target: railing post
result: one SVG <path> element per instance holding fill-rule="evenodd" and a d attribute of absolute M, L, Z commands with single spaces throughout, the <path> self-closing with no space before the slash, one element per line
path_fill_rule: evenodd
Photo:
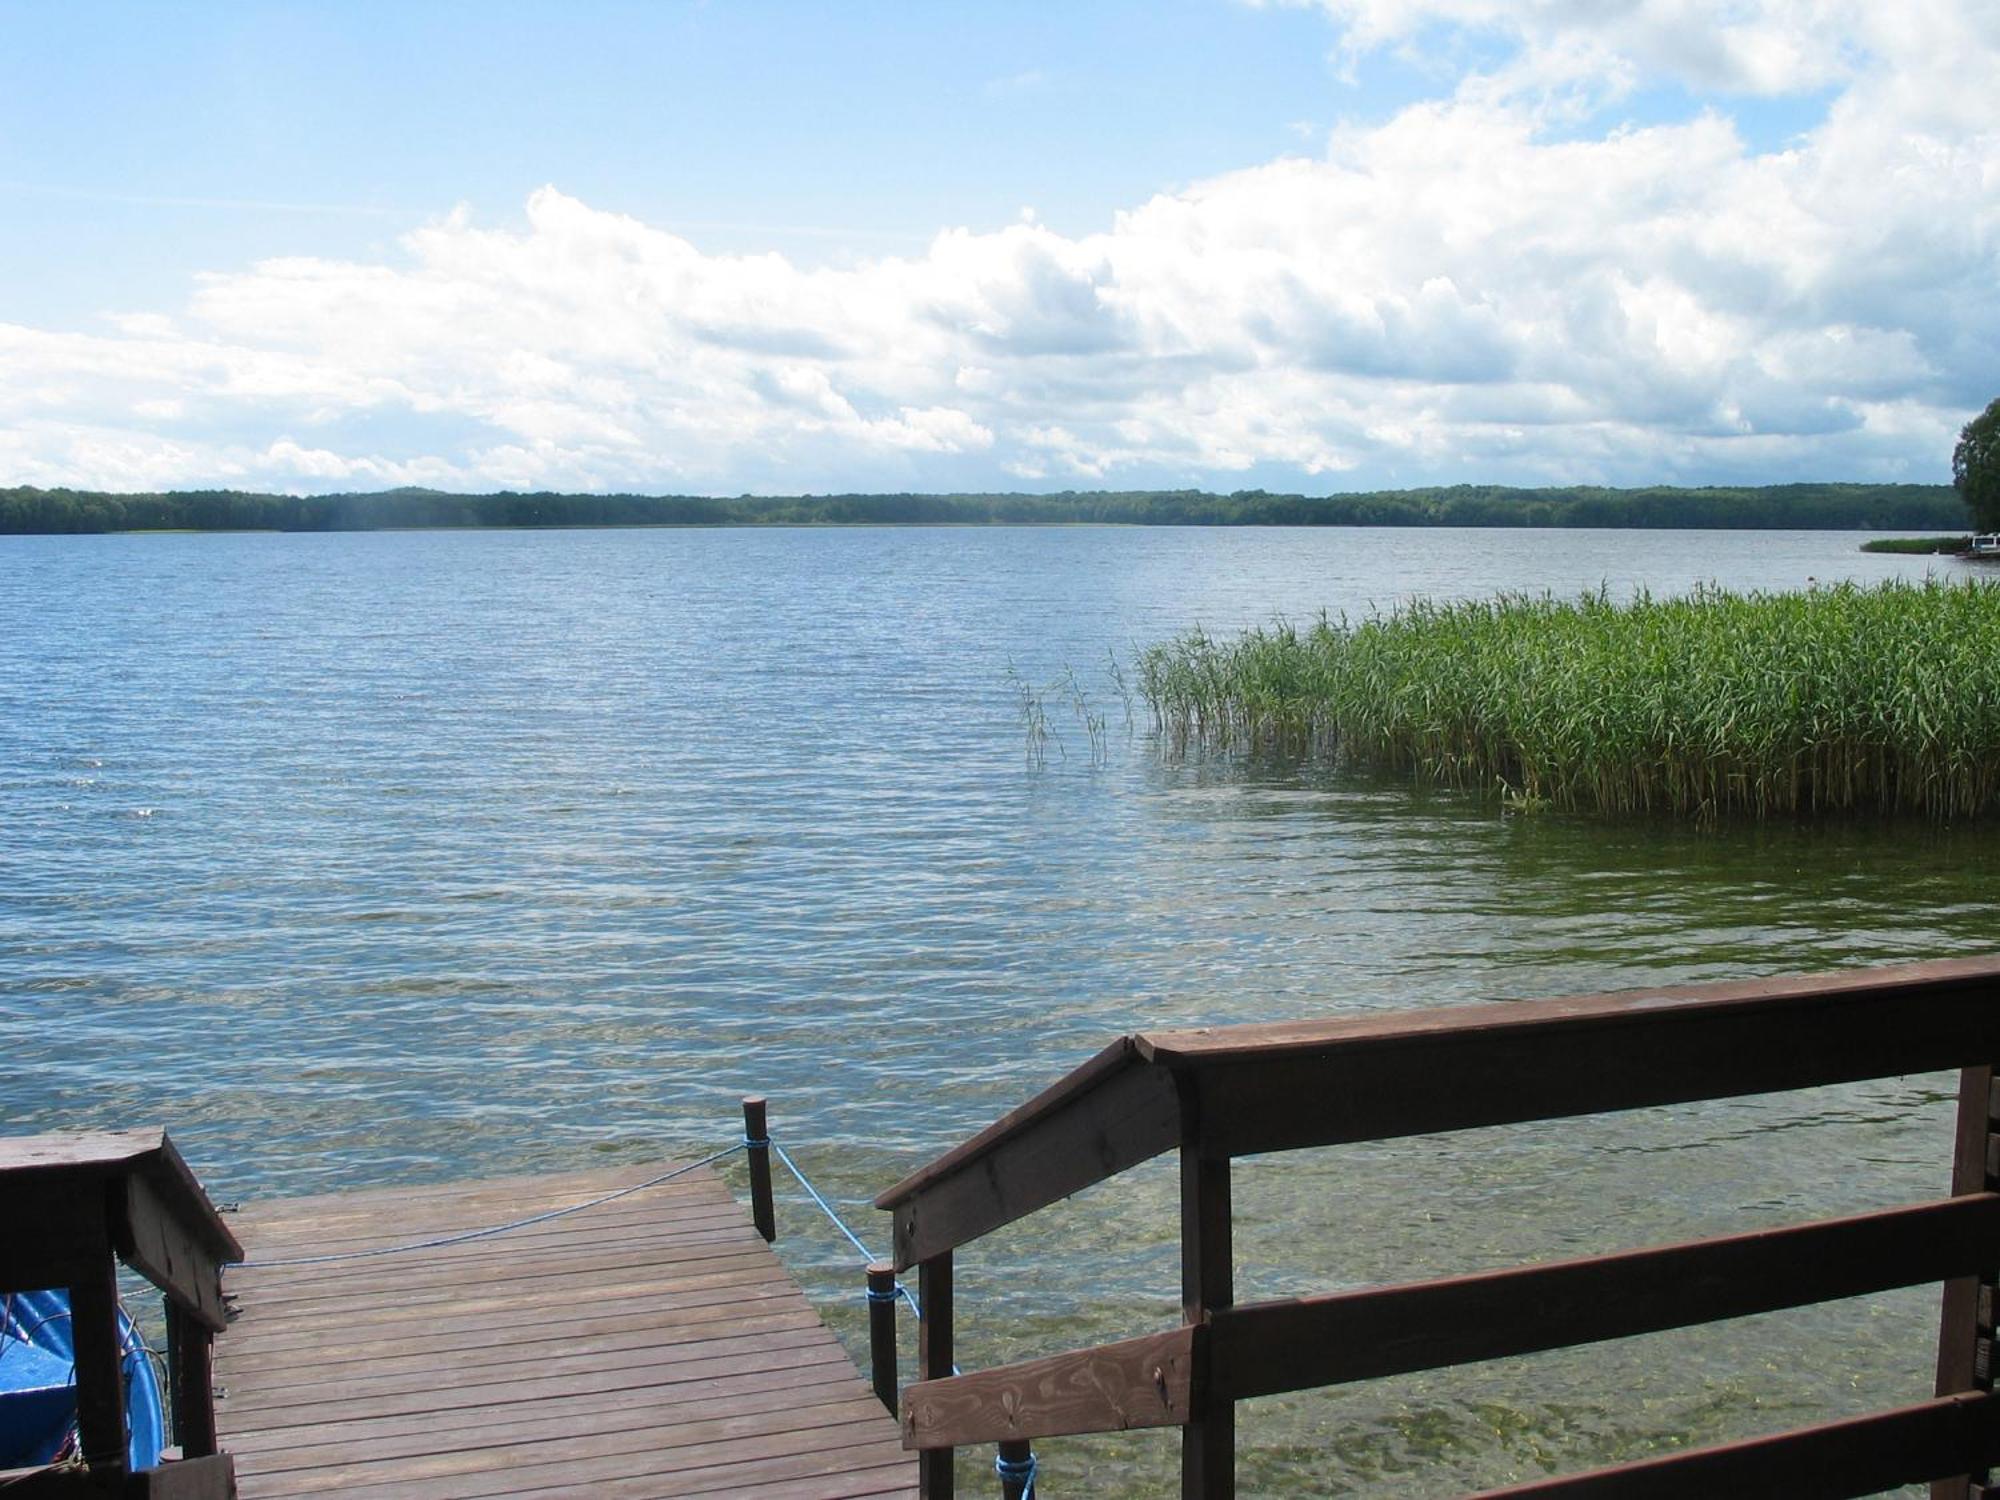
<path fill-rule="evenodd" d="M 1211 1154 L 1203 1147 L 1199 1102 L 1192 1079 L 1182 1081 L 1181 1231 L 1184 1322 L 1200 1327 L 1211 1313 L 1233 1305 L 1232 1217 L 1229 1156 Z M 1234 1500 L 1235 1407 L 1229 1398 L 1216 1399 L 1209 1391 L 1202 1335 L 1196 1335 L 1190 1421 L 1182 1429 L 1182 1500 Z"/>
<path fill-rule="evenodd" d="M 1983 1276 L 1958 1278 L 1944 1284 L 1939 1334 L 1936 1391 L 1940 1395 L 1993 1388 L 1994 1310 L 1994 1267 Z M 1991 1190 L 2000 1174 L 2000 1163 L 1994 1160 L 1996 1108 L 1994 1067 L 1976 1065 L 1961 1072 L 1951 1190 L 1955 1196 Z M 1985 1493 L 1986 1472 L 1933 1481 L 1931 1500 L 1958 1500 Z"/>
<path fill-rule="evenodd" d="M 115 1479 L 126 1471 L 129 1455 L 120 1338 L 116 1266 L 107 1239 L 101 1254 L 92 1255 L 83 1275 L 69 1284 L 69 1293 L 79 1439 L 83 1460 L 94 1477 Z"/>
<path fill-rule="evenodd" d="M 212 1334 L 169 1297 L 166 1313 L 174 1438 L 187 1458 L 210 1456 L 218 1451 L 212 1373 Z"/>
<path fill-rule="evenodd" d="M 898 1356 L 896 1334 L 896 1304 L 899 1298 L 894 1270 L 890 1263 L 877 1261 L 867 1266 L 867 1297 L 872 1385 L 874 1392 L 892 1417 L 898 1412 Z"/>
<path fill-rule="evenodd" d="M 757 1231 L 767 1243 L 775 1242 L 776 1234 L 770 1163 L 766 1099 L 761 1096 L 748 1096 L 743 1099 L 744 1133 L 749 1169 L 753 1219 Z"/>
<path fill-rule="evenodd" d="M 1025 1440 L 1000 1441 L 995 1468 L 1000 1479 L 1002 1500 L 1034 1500 L 1033 1490 L 1035 1478 L 1036 1466 L 1031 1443 Z"/>
<path fill-rule="evenodd" d="M 952 1253 L 947 1250 L 919 1263 L 918 1375 L 920 1380 L 942 1379 L 953 1374 Z M 954 1448 L 923 1449 L 918 1459 L 921 1500 L 954 1500 Z"/>

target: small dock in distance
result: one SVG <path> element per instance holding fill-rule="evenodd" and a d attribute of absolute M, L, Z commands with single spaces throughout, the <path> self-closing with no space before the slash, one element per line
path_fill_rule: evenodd
<path fill-rule="evenodd" d="M 714 1171 L 706 1166 L 565 1216 L 480 1238 L 463 1235 L 618 1193 L 671 1171 L 658 1165 L 251 1203 L 232 1222 L 249 1260 L 224 1275 L 234 1318 L 216 1347 L 217 1429 L 245 1500 L 333 1492 L 378 1500 L 586 1494 L 608 1498 L 716 1495 L 817 1500 L 917 1494 L 916 1459 L 902 1448 L 896 1424 Z M 416 1243 L 426 1248 L 356 1255 Z"/>

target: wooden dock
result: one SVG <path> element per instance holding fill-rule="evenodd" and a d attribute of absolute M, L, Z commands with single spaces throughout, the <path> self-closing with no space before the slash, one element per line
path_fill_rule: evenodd
<path fill-rule="evenodd" d="M 583 1211 L 490 1237 L 393 1254 L 284 1267 L 264 1263 L 426 1242 L 567 1207 L 663 1174 L 655 1166 L 279 1200 L 248 1206 L 231 1220 L 252 1264 L 228 1269 L 223 1285 L 235 1316 L 216 1346 L 217 1426 L 246 1500 L 327 1492 L 385 1500 L 569 1494 L 614 1497 L 717 1495 L 807 1500 L 916 1495 L 916 1460 L 901 1447 L 897 1426 L 716 1174 L 707 1168 Z"/>

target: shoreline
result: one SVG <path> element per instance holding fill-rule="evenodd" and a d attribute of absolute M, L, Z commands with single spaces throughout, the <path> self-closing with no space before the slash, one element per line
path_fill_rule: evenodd
<path fill-rule="evenodd" d="M 1824 483 L 1755 486 L 1517 487 L 1470 485 L 1308 495 L 1243 489 L 1226 494 L 1194 490 L 822 494 L 713 496 L 499 491 L 474 495 L 422 490 L 301 495 L 231 491 L 106 492 L 22 487 L 0 490 L 0 534 L 102 534 L 128 532 L 243 531 L 289 532 L 448 529 L 726 528 L 784 526 L 1140 526 L 1688 530 L 1838 530 L 1943 535 L 1964 525 L 1964 502 L 1950 485 Z"/>

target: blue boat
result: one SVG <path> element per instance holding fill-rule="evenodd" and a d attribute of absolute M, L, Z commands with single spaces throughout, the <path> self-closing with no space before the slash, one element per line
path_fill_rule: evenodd
<path fill-rule="evenodd" d="M 75 1369 L 68 1293 L 63 1290 L 0 1293 L 0 1469 L 33 1467 L 59 1462 L 77 1453 Z M 157 1466 L 166 1443 L 165 1412 L 159 1380 L 147 1350 L 135 1327 L 121 1310 L 119 1328 L 128 1435 L 128 1473 Z"/>

